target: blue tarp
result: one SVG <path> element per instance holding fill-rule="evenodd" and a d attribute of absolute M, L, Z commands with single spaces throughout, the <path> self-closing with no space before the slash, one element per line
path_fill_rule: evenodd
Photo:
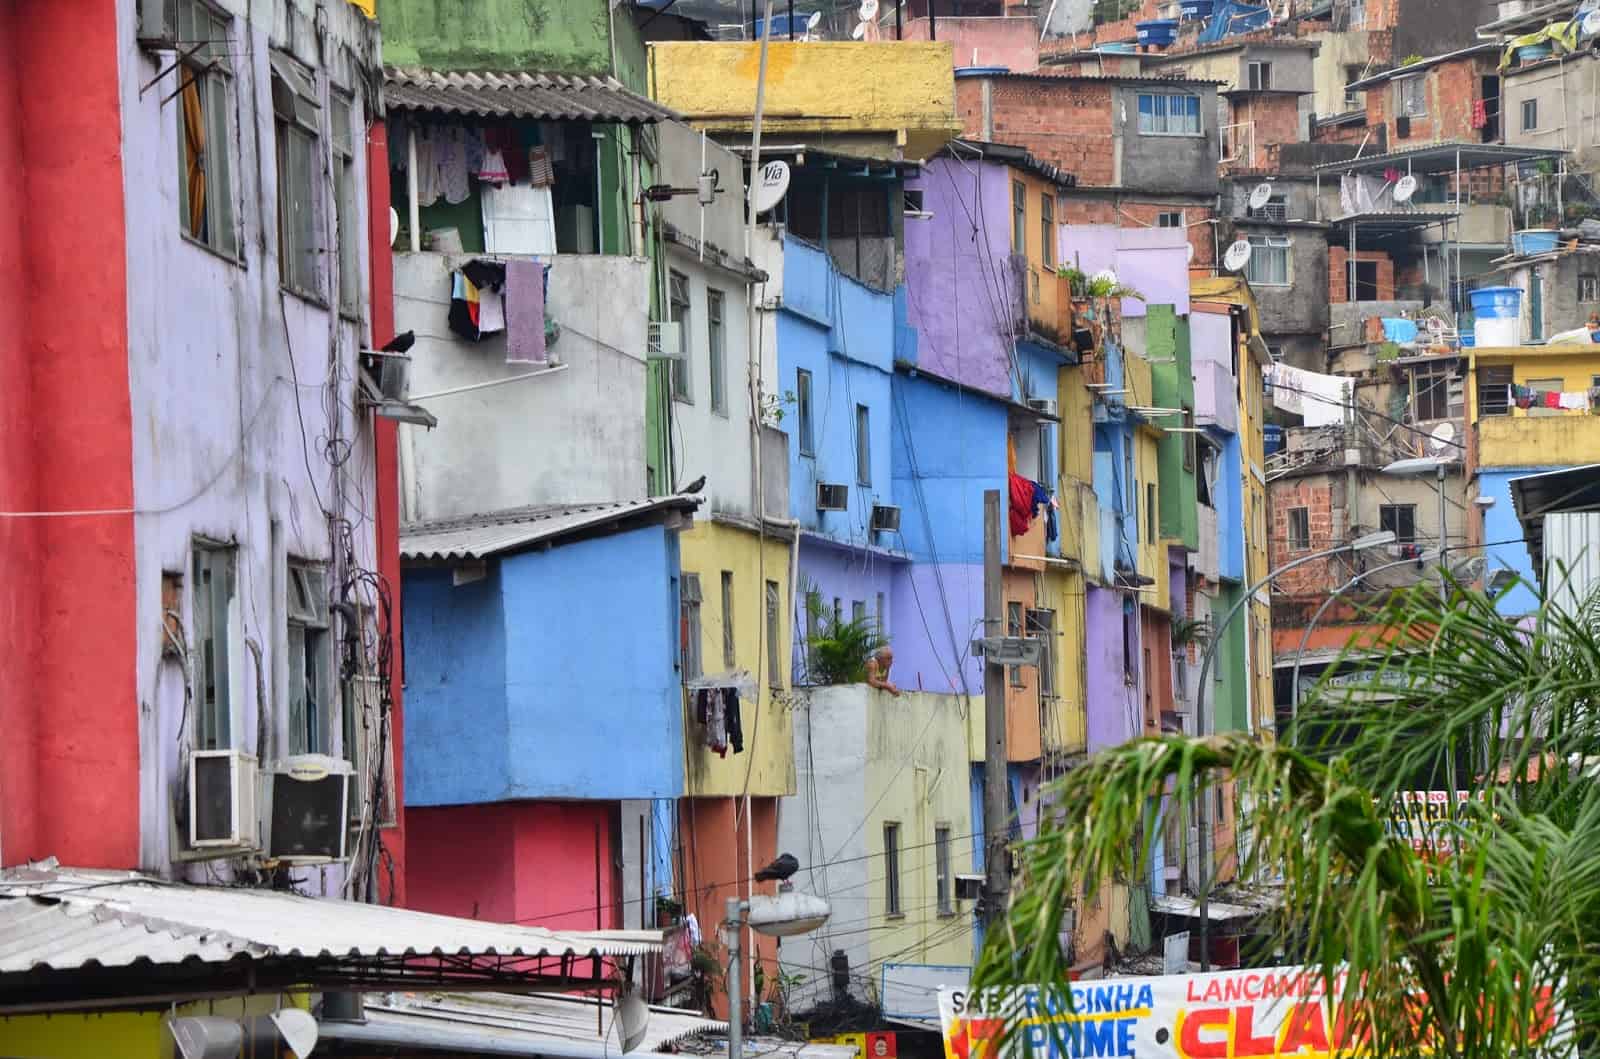
<path fill-rule="evenodd" d="M 1231 35 L 1257 30 L 1267 26 L 1271 18 L 1271 11 L 1268 7 L 1239 3 L 1232 0 L 1223 0 L 1199 36 L 1200 44 L 1215 43 Z"/>

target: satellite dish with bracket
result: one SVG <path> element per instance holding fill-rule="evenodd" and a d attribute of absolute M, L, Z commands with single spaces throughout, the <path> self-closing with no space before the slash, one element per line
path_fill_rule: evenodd
<path fill-rule="evenodd" d="M 1238 272 L 1244 269 L 1250 259 L 1252 251 L 1251 244 L 1245 239 L 1240 239 L 1231 244 L 1225 252 L 1223 262 L 1225 268 L 1229 271 Z"/>
<path fill-rule="evenodd" d="M 1399 178 L 1394 187 L 1393 197 L 1395 204 L 1404 204 L 1410 201 L 1418 189 L 1418 181 L 1412 174 L 1405 174 Z"/>
<path fill-rule="evenodd" d="M 784 198 L 790 181 L 790 172 L 788 164 L 781 160 L 772 160 L 763 165 L 758 173 L 754 195 L 754 203 L 757 213 L 764 213 L 770 211 Z"/>
<path fill-rule="evenodd" d="M 860 21 L 852 31 L 852 38 L 859 40 L 876 41 L 879 37 L 877 18 L 879 11 L 879 0 L 861 0 L 858 10 Z"/>
<path fill-rule="evenodd" d="M 1186 262 L 1192 264 L 1195 256 L 1195 248 L 1192 242 L 1186 245 Z"/>
<path fill-rule="evenodd" d="M 1447 449 L 1453 448 L 1455 444 L 1455 426 L 1449 422 L 1444 422 L 1437 425 L 1430 433 L 1426 441 L 1426 446 L 1430 455 L 1435 456 L 1445 455 Z"/>
<path fill-rule="evenodd" d="M 810 41 L 814 39 L 822 20 L 822 11 L 814 11 L 806 20 L 805 25 L 805 31 L 800 39 L 803 41 Z"/>
<path fill-rule="evenodd" d="M 631 1052 L 643 1042 L 650 1019 L 649 1007 L 634 988 L 627 986 L 614 999 L 615 1021 L 617 1025 L 621 1052 L 626 1053 Z"/>
<path fill-rule="evenodd" d="M 1261 210 L 1269 201 L 1273 191 L 1271 183 L 1263 182 L 1254 187 L 1249 197 L 1249 207 L 1253 210 Z"/>
<path fill-rule="evenodd" d="M 399 215 L 396 209 L 392 207 L 389 210 L 389 225 L 391 237 L 391 247 L 393 247 L 397 241 L 400 228 L 400 220 Z"/>

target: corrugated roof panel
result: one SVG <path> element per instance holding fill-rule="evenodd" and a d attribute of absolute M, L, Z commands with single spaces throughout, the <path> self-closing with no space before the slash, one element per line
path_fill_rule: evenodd
<path fill-rule="evenodd" d="M 143 960 L 164 965 L 190 959 L 219 963 L 233 958 L 352 957 L 385 955 L 620 956 L 659 952 L 661 934 L 651 931 L 558 932 L 530 926 L 491 923 L 386 907 L 265 890 L 172 884 L 124 873 L 26 872 L 0 879 L 0 974 L 43 968 L 62 970 L 93 964 L 123 966 Z"/>
<path fill-rule="evenodd" d="M 691 513 L 698 505 L 699 497 L 679 495 L 644 500 L 555 507 L 533 507 L 412 525 L 401 530 L 400 547 L 402 558 L 425 560 L 482 559 L 601 526 L 605 524 L 673 509 Z"/>
<path fill-rule="evenodd" d="M 491 1032 L 508 1039 L 521 1041 L 560 1040 L 619 1048 L 610 1001 L 601 1003 L 590 997 L 542 994 L 522 995 L 494 993 L 472 994 L 450 993 L 405 993 L 369 1000 L 365 1007 L 368 1020 L 387 1019 L 399 1024 L 428 1022 L 469 1023 L 477 1033 Z M 727 1022 L 703 1018 L 689 1012 L 652 1005 L 644 1036 L 634 1051 L 653 1052 L 693 1037 L 727 1032 Z M 597 1021 L 597 1007 L 604 1017 Z"/>
<path fill-rule="evenodd" d="M 599 123 L 648 124 L 679 117 L 674 111 L 630 90 L 613 78 L 532 73 L 446 72 L 417 68 L 385 67 L 385 98 L 387 107 L 428 112 L 492 118 L 517 118 L 535 120 L 581 120 Z"/>

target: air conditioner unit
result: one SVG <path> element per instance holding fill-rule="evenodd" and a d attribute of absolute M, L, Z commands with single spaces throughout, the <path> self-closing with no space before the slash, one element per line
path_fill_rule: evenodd
<path fill-rule="evenodd" d="M 986 879 L 985 875 L 975 874 L 956 874 L 955 879 L 955 896 L 957 900 L 976 900 L 981 897 Z"/>
<path fill-rule="evenodd" d="M 888 505 L 873 505 L 871 512 L 871 527 L 874 532 L 898 532 L 900 528 L 901 510 L 898 506 Z"/>
<path fill-rule="evenodd" d="M 817 483 L 817 511 L 846 511 L 848 504 L 848 486 L 844 484 L 830 483 Z"/>
<path fill-rule="evenodd" d="M 1057 415 L 1057 403 L 1054 399 L 1044 398 L 1029 398 L 1026 403 L 1029 408 L 1046 415 L 1053 416 Z"/>
<path fill-rule="evenodd" d="M 261 802 L 261 844 L 266 858 L 293 864 L 317 864 L 345 859 L 349 826 L 350 762 L 322 754 L 304 754 L 279 759 L 263 772 Z"/>
<path fill-rule="evenodd" d="M 189 761 L 188 792 L 188 823 L 189 845 L 196 850 L 249 850 L 258 846 L 257 779 L 257 759 L 239 749 L 193 751 Z"/>
<path fill-rule="evenodd" d="M 681 359 L 683 355 L 681 336 L 681 326 L 678 322 L 668 321 L 648 323 L 647 342 L 647 359 Z"/>
<path fill-rule="evenodd" d="M 138 26 L 137 37 L 139 45 L 147 50 L 162 51 L 176 50 L 178 33 L 176 4 L 175 0 L 140 0 L 138 7 Z"/>

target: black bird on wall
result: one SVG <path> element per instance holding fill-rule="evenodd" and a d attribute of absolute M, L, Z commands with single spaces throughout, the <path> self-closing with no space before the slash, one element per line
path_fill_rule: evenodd
<path fill-rule="evenodd" d="M 757 871 L 753 877 L 755 881 L 786 881 L 797 872 L 799 867 L 798 861 L 792 854 L 784 853 L 779 856 L 772 862 L 761 870 Z"/>
<path fill-rule="evenodd" d="M 707 479 L 705 475 L 701 475 L 680 490 L 680 494 L 697 494 L 704 488 Z"/>

